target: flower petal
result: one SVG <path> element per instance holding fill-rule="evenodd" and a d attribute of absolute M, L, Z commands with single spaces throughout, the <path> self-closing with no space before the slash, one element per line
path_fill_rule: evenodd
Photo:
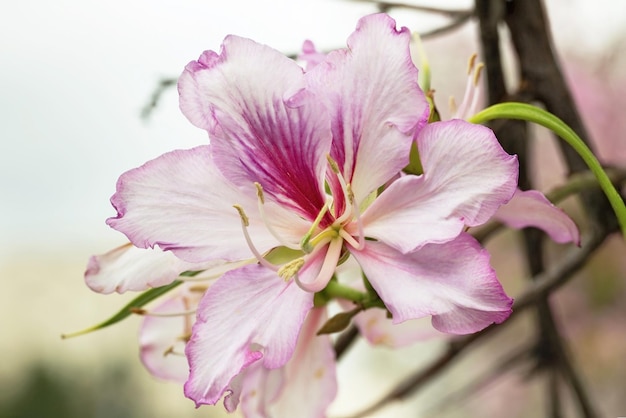
<path fill-rule="evenodd" d="M 169 317 L 146 316 L 143 321 L 139 332 L 140 356 L 142 362 L 149 372 L 156 377 L 183 383 L 187 380 L 189 373 L 187 358 L 183 354 L 185 345 L 184 338 L 190 332 L 195 319 L 195 315 L 182 315 Z M 162 314 L 186 312 L 196 307 L 202 293 L 185 291 L 181 291 L 174 297 L 169 299 L 149 312 Z"/>
<path fill-rule="evenodd" d="M 320 418 L 325 416 L 326 410 L 336 395 L 337 390 L 335 360 L 331 339 L 328 335 L 317 336 L 316 333 L 327 318 L 325 308 L 312 309 L 304 324 L 293 356 L 283 368 L 270 370 L 256 365 L 245 375 L 241 400 L 243 415 L 248 418 L 285 417 Z"/>
<path fill-rule="evenodd" d="M 236 184 L 245 185 L 259 182 L 270 196 L 296 210 L 303 216 L 313 220 L 324 204 L 323 180 L 330 143 L 330 121 L 326 111 L 312 95 L 303 90 L 303 70 L 292 60 L 275 50 L 251 40 L 229 35 L 223 42 L 221 55 L 208 50 L 198 60 L 189 64 L 179 79 L 180 107 L 191 122 L 209 132 L 217 163 L 225 177 Z"/>
<path fill-rule="evenodd" d="M 493 323 L 500 323 L 510 316 L 512 301 L 504 292 L 493 270 L 489 264 L 489 253 L 481 248 L 477 241 L 467 234 L 461 234 L 457 239 L 443 244 L 429 244 L 412 253 L 403 254 L 380 242 L 368 241 L 363 251 L 351 250 L 370 282 L 393 315 L 393 323 L 397 324 L 407 320 L 432 315 L 433 326 L 439 331 L 455 334 L 465 334 L 478 331 Z"/>
<path fill-rule="evenodd" d="M 313 294 L 302 291 L 293 281 L 287 283 L 278 277 L 275 272 L 259 265 L 249 265 L 227 273 L 211 286 L 200 303 L 196 323 L 186 349 L 191 371 L 189 379 L 185 385 L 185 395 L 199 404 L 214 404 L 228 391 L 233 392 L 232 380 L 255 362 L 260 362 L 265 368 L 275 368 L 283 366 L 293 354 L 300 329 L 307 313 L 313 307 Z"/>
<path fill-rule="evenodd" d="M 116 217 L 107 219 L 107 224 L 126 235 L 135 246 L 142 248 L 158 246 L 164 250 L 171 250 L 181 259 L 191 262 L 202 262 L 215 259 L 236 260 L 250 258 L 252 254 L 242 231 L 241 218 L 232 205 L 239 204 L 244 208 L 250 220 L 249 232 L 254 242 L 263 252 L 277 245 L 277 241 L 267 230 L 258 213 L 256 192 L 252 184 L 247 190 L 236 187 L 224 179 L 211 158 L 210 146 L 201 146 L 188 150 L 170 152 L 122 175 L 118 181 L 117 191 L 110 200 L 119 213 Z"/>
<path fill-rule="evenodd" d="M 336 396 L 337 389 L 335 355 L 331 340 L 329 335 L 316 336 L 317 332 L 325 322 L 327 317 L 325 308 L 316 308 L 310 312 L 303 326 L 294 355 L 285 367 L 284 385 L 279 397 L 271 405 L 271 416 L 282 417 L 319 418 L 325 417 L 327 409 Z"/>
<path fill-rule="evenodd" d="M 323 100 L 331 113 L 333 140 L 330 156 L 338 163 L 347 183 L 350 183 L 357 202 L 361 202 L 367 195 L 400 171 L 408 162 L 408 156 L 415 130 L 425 123 L 428 117 L 429 108 L 424 95 L 417 83 L 417 70 L 411 60 L 409 48 L 410 34 L 406 27 L 396 31 L 396 22 L 385 14 L 365 16 L 359 22 L 355 31 L 348 39 L 348 49 L 334 51 L 328 54 L 326 60 L 305 74 L 308 87 Z M 338 197 L 342 193 L 333 193 Z"/>
<path fill-rule="evenodd" d="M 306 66 L 305 68 L 308 72 L 317 65 L 322 62 L 326 59 L 326 54 L 318 51 L 312 41 L 308 40 L 303 42 L 302 51 L 298 56 L 298 59 L 305 62 Z"/>
<path fill-rule="evenodd" d="M 147 289 L 166 285 L 174 281 L 183 271 L 192 271 L 203 270 L 216 263 L 189 263 L 177 258 L 174 254 L 156 249 L 140 249 L 129 243 L 114 249 L 104 254 L 92 256 L 89 261 L 85 275 L 86 284 L 93 290 L 99 293 L 108 294 L 114 292 L 123 293 L 127 291 L 142 291 Z"/>
<path fill-rule="evenodd" d="M 487 221 L 499 207 L 510 199 L 516 188 L 518 171 L 517 158 L 504 152 L 490 129 L 458 120 L 428 124 L 421 132 L 417 141 L 424 173 L 420 176 L 407 175 L 393 182 L 372 204 L 365 212 L 362 217 L 366 235 L 380 240 L 403 252 L 412 251 L 428 243 L 441 243 L 451 240 L 459 234 L 465 225 L 472 226 L 479 225 Z"/>
<path fill-rule="evenodd" d="M 382 309 L 377 309 L 373 308 L 360 313 L 354 318 L 355 322 L 364 338 L 372 345 L 384 345 L 393 348 L 400 348 L 419 341 L 423 341 L 439 337 L 446 335 L 439 332 L 432 327 L 430 319 L 426 317 L 409 320 L 395 325 L 387 316 L 387 312 Z"/>
<path fill-rule="evenodd" d="M 506 204 L 500 207 L 493 217 L 512 228 L 521 229 L 528 227 L 535 227 L 540 229 L 547 233 L 554 242 L 561 243 L 565 243 L 572 242 L 580 246 L 580 236 L 578 228 L 572 219 L 561 209 L 552 204 L 541 192 L 534 190 L 522 191 L 518 189 L 512 199 Z"/>

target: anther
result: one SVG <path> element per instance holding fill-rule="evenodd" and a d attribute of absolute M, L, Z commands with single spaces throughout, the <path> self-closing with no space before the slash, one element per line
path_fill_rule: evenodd
<path fill-rule="evenodd" d="M 305 253 L 310 253 L 313 249 L 309 243 L 313 234 L 319 225 L 324 216 L 328 210 L 329 206 L 329 201 L 326 201 L 310 228 L 301 240 L 300 247 Z"/>
<path fill-rule="evenodd" d="M 279 277 L 280 277 L 286 281 L 288 281 L 298 273 L 305 263 L 304 258 L 298 258 L 291 261 L 279 268 L 278 273 Z"/>
<path fill-rule="evenodd" d="M 483 68 L 484 70 L 485 64 L 481 62 L 477 64 L 477 65 L 474 72 L 473 83 L 475 87 L 476 85 L 477 87 Z"/>
<path fill-rule="evenodd" d="M 241 220 L 244 237 L 247 243 L 249 248 L 257 260 L 260 264 L 275 271 L 279 268 L 266 260 L 264 258 L 256 248 L 253 243 L 247 229 L 249 225 L 249 220 L 242 206 L 238 204 L 232 205 L 238 212 L 240 216 Z"/>
<path fill-rule="evenodd" d="M 257 196 L 261 204 L 264 204 L 264 196 L 263 189 L 260 183 L 256 182 L 254 184 L 257 190 Z"/>
<path fill-rule="evenodd" d="M 234 204 L 233 206 L 238 212 L 240 216 L 242 223 L 245 227 L 248 227 L 249 225 L 249 219 L 245 213 L 245 212 L 242 206 L 238 204 Z"/>
<path fill-rule="evenodd" d="M 471 55 L 468 61 L 468 63 L 467 74 L 470 75 L 471 74 L 473 69 L 474 69 L 475 63 L 477 58 L 477 54 L 475 53 Z"/>
<path fill-rule="evenodd" d="M 337 162 L 329 155 L 327 155 L 327 160 L 331 169 L 335 174 L 339 174 L 340 172 L 340 170 Z"/>

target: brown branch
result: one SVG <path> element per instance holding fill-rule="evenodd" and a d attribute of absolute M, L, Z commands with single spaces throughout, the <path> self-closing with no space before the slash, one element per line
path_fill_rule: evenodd
<path fill-rule="evenodd" d="M 479 340 L 495 331 L 503 328 L 523 312 L 569 281 L 575 272 L 585 265 L 590 256 L 599 248 L 606 238 L 608 234 L 595 232 L 587 238 L 583 246 L 579 249 L 574 249 L 567 254 L 559 265 L 539 275 L 528 288 L 525 293 L 516 299 L 513 308 L 513 312 L 508 320 L 500 325 L 492 325 L 477 333 L 450 341 L 446 351 L 424 368 L 416 372 L 399 383 L 377 402 L 352 417 L 357 418 L 363 417 L 380 409 L 390 402 L 401 400 L 413 394 L 425 384 L 440 374 Z"/>
<path fill-rule="evenodd" d="M 341 333 L 334 344 L 334 348 L 336 360 L 340 359 L 354 343 L 359 335 L 359 330 L 355 325 L 351 325 L 348 329 Z"/>
<path fill-rule="evenodd" d="M 547 110 L 559 117 L 577 133 L 583 141 L 593 149 L 589 136 L 583 124 L 563 76 L 553 47 L 546 15 L 541 0 L 512 0 L 506 2 L 504 19 L 509 30 L 520 68 L 520 76 L 519 93 L 523 95 L 530 101 L 538 101 L 544 104 Z M 599 189 L 581 193 L 581 200 L 594 228 L 613 230 L 617 229 L 617 221 L 608 201 Z M 570 174 L 587 170 L 586 164 L 574 150 L 563 142 L 558 141 Z"/>

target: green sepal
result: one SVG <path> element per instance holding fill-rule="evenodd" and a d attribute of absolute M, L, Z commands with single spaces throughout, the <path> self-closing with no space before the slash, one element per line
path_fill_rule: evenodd
<path fill-rule="evenodd" d="M 183 283 L 181 280 L 176 280 L 170 284 L 145 291 L 127 304 L 119 311 L 108 319 L 98 324 L 83 330 L 67 334 L 62 334 L 60 338 L 65 339 L 87 334 L 91 332 L 99 330 L 119 322 L 131 315 L 135 309 L 140 308 L 155 299 L 163 295 Z M 180 275 L 183 276 L 189 276 L 194 275 L 198 272 L 191 272 L 187 274 L 186 272 Z"/>
<path fill-rule="evenodd" d="M 511 119 L 522 120 L 538 124 L 550 130 L 568 143 L 581 157 L 596 177 L 600 186 L 606 195 L 618 219 L 623 237 L 626 239 L 626 207 L 623 200 L 609 178 L 607 174 L 593 153 L 576 133 L 564 122 L 556 116 L 545 110 L 525 103 L 508 102 L 494 105 L 487 108 L 467 120 L 472 123 L 483 123 L 495 119 Z"/>
<path fill-rule="evenodd" d="M 409 157 L 409 164 L 402 170 L 408 174 L 419 175 L 423 174 L 423 169 L 416 141 L 413 141 L 411 145 Z"/>

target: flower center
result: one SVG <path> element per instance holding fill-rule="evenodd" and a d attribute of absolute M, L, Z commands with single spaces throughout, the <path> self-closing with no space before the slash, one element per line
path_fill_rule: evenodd
<path fill-rule="evenodd" d="M 277 272 L 279 276 L 285 280 L 295 279 L 299 286 L 307 291 L 317 292 L 323 289 L 332 277 L 344 251 L 344 242 L 359 250 L 364 247 L 365 242 L 359 208 L 355 200 L 350 184 L 346 182 L 335 161 L 328 157 L 329 173 L 340 186 L 341 196 L 330 195 L 312 223 L 309 229 L 298 244 L 291 243 L 280 236 L 272 225 L 271 221 L 267 218 L 264 208 L 265 200 L 262 185 L 255 183 L 257 191 L 259 213 L 268 231 L 283 245 L 265 254 L 261 254 L 254 245 L 248 233 L 249 220 L 241 205 L 232 205 L 239 212 L 246 241 L 250 249 L 259 263 Z M 275 256 L 277 252 L 290 254 L 287 260 Z M 330 225 L 327 225 L 329 212 L 334 219 Z M 325 219 L 327 227 L 319 227 Z M 338 213 L 339 207 L 343 208 L 342 213 Z"/>

